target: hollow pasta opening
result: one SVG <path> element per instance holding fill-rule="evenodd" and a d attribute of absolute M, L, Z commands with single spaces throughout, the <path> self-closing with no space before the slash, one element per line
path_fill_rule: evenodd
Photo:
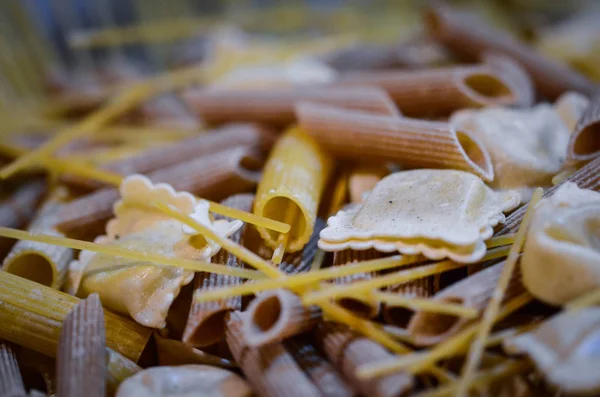
<path fill-rule="evenodd" d="M 573 152 L 574 150 L 575 155 L 584 156 L 590 155 L 595 153 L 600 152 L 600 121 L 588 126 L 582 130 L 581 130 L 574 143 Z"/>
<path fill-rule="evenodd" d="M 45 257 L 36 253 L 20 255 L 9 262 L 5 269 L 8 272 L 41 284 L 47 286 L 52 286 L 54 279 L 54 272 L 52 263 Z"/>
<path fill-rule="evenodd" d="M 223 339 L 225 334 L 225 316 L 230 310 L 220 310 L 211 314 L 202 321 L 189 339 L 190 343 L 195 346 L 199 346 L 199 342 L 200 340 L 203 346 L 210 345 Z"/>
<path fill-rule="evenodd" d="M 467 133 L 459 130 L 460 131 L 456 131 L 456 136 L 463 151 L 470 161 L 479 168 L 483 178 L 487 180 L 493 180 L 493 174 L 494 176 L 493 167 L 489 155 L 484 147 Z"/>
<path fill-rule="evenodd" d="M 406 327 L 414 313 L 414 311 L 410 309 L 404 307 L 392 306 L 387 306 L 383 313 L 384 318 L 387 323 L 403 328 Z"/>
<path fill-rule="evenodd" d="M 271 296 L 259 303 L 255 309 L 252 316 L 252 323 L 256 328 L 262 332 L 266 332 L 274 328 L 280 319 L 282 310 L 281 303 L 278 296 Z"/>
<path fill-rule="evenodd" d="M 360 317 L 369 319 L 377 315 L 378 306 L 374 306 L 364 302 L 363 300 L 348 297 L 344 297 L 337 300 L 337 304 L 349 311 Z"/>
<path fill-rule="evenodd" d="M 415 337 L 424 340 L 432 338 L 438 338 L 448 333 L 461 321 L 460 317 L 448 314 L 421 312 L 413 319 L 417 320 L 410 325 L 411 331 Z M 460 305 L 464 303 L 463 299 L 458 297 L 450 297 L 441 299 L 442 302 Z"/>
<path fill-rule="evenodd" d="M 290 232 L 289 230 L 288 246 L 305 234 L 306 228 L 306 221 L 301 207 L 292 200 L 286 197 L 277 196 L 268 200 L 263 209 L 262 216 L 285 223 L 289 223 L 291 227 Z M 268 230 L 269 235 L 273 241 L 277 241 L 279 234 L 277 231 Z M 288 219 L 290 213 L 294 214 L 292 222 Z"/>
<path fill-rule="evenodd" d="M 490 74 L 472 74 L 465 77 L 464 82 L 465 86 L 479 96 L 486 98 L 492 99 L 505 97 L 513 95 L 511 89 L 501 80 Z"/>

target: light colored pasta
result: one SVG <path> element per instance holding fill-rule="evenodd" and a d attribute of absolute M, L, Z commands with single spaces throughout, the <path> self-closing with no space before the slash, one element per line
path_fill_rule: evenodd
<path fill-rule="evenodd" d="M 5 342 L 0 341 L 0 395 L 5 396 L 13 396 L 18 397 L 25 396 L 26 392 L 21 375 L 15 353 L 12 346 Z"/>
<path fill-rule="evenodd" d="M 31 241 L 21 240 L 16 243 L 3 262 L 3 270 L 53 288 L 60 289 L 64 283 L 69 262 L 73 259 L 73 250 L 67 247 L 60 247 Z M 56 213 L 60 205 L 60 197 L 64 192 L 57 191 L 42 206 L 28 228 L 31 233 L 44 233 L 59 236 L 64 236 L 52 227 L 55 222 Z"/>
<path fill-rule="evenodd" d="M 61 325 L 68 312 L 79 302 L 78 298 L 72 296 L 6 272 L 0 272 L 0 299 L 3 303 L 0 307 L 0 321 L 6 326 L 0 327 L 0 338 L 4 339 L 28 348 L 50 356 L 56 355 Z M 138 360 L 150 337 L 150 330 L 132 321 L 109 312 L 105 312 L 107 346 L 129 358 L 134 361 Z"/>
<path fill-rule="evenodd" d="M 285 248 L 289 252 L 298 251 L 308 242 L 313 231 L 320 199 L 331 170 L 331 161 L 325 152 L 300 128 L 291 128 L 278 141 L 272 151 L 264 167 L 263 176 L 258 186 L 254 206 L 254 214 L 283 222 L 288 218 L 293 219 L 289 223 L 291 227 Z M 267 245 L 274 249 L 278 246 L 278 236 L 271 231 L 261 228 L 257 228 Z"/>
<path fill-rule="evenodd" d="M 60 333 L 57 356 L 57 391 L 60 396 L 76 396 L 87 395 L 93 397 L 103 397 L 106 393 L 107 359 L 105 343 L 104 314 L 100 300 L 97 294 L 93 294 L 74 306 L 65 318 Z"/>
<path fill-rule="evenodd" d="M 316 142 L 333 155 L 342 159 L 359 159 L 372 162 L 393 161 L 410 166 L 430 168 L 448 168 L 469 171 L 488 181 L 493 180 L 494 173 L 488 152 L 480 142 L 466 131 L 456 130 L 446 123 L 394 117 L 347 110 L 311 103 L 300 103 L 295 107 L 299 123 Z"/>
<path fill-rule="evenodd" d="M 107 377 L 106 381 L 107 385 L 107 389 L 109 393 L 114 393 L 119 385 L 126 379 L 142 370 L 142 368 L 132 361 L 119 353 L 107 347 L 106 351 L 107 359 L 106 357 L 107 365 Z"/>
<path fill-rule="evenodd" d="M 465 59 L 476 60 L 489 51 L 508 55 L 516 60 L 530 74 L 533 81 L 539 91 L 550 99 L 554 99 L 566 91 L 576 91 L 592 96 L 596 88 L 595 84 L 582 75 L 561 64 L 544 57 L 528 46 L 513 39 L 509 34 L 492 29 L 483 21 L 471 15 L 467 15 L 443 6 L 438 6 L 430 9 L 426 15 L 425 22 L 433 38 Z"/>

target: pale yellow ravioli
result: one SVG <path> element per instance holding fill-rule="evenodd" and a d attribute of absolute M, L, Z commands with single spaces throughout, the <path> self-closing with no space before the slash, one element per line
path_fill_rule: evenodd
<path fill-rule="evenodd" d="M 97 243 L 114 245 L 138 251 L 149 252 L 166 256 L 195 260 L 207 260 L 219 250 L 220 246 L 214 242 L 205 240 L 180 222 L 147 205 L 156 202 L 167 204 L 186 214 L 190 215 L 200 223 L 214 230 L 220 235 L 228 236 L 235 232 L 241 225 L 240 221 L 229 222 L 224 220 L 212 221 L 208 212 L 209 202 L 197 199 L 187 192 L 175 192 L 171 185 L 161 184 L 153 185 L 148 178 L 138 175 L 126 177 L 120 188 L 121 198 L 114 206 L 115 217 L 108 222 L 106 229 L 107 234 L 96 239 Z M 146 326 L 158 328 L 164 327 L 168 309 L 182 286 L 187 284 L 193 279 L 193 272 L 173 267 L 160 267 L 144 261 L 137 262 L 129 259 L 82 251 L 78 261 L 74 261 L 70 266 L 74 273 L 72 277 L 77 278 L 77 272 L 82 276 L 77 295 L 86 296 L 95 292 L 99 293 L 103 305 L 120 313 L 128 314 L 138 322 Z"/>
<path fill-rule="evenodd" d="M 379 181 L 362 205 L 354 205 L 329 218 L 328 225 L 320 234 L 319 247 L 327 252 L 348 249 L 362 250 L 372 248 L 384 252 L 397 251 L 404 254 L 422 254 L 431 259 L 449 258 L 458 262 L 469 263 L 479 260 L 486 252 L 485 240 L 492 236 L 494 226 L 505 221 L 505 212 L 515 208 L 520 200 L 519 195 L 514 191 L 496 192 L 485 185 L 479 177 L 463 171 L 422 169 L 395 173 Z"/>
<path fill-rule="evenodd" d="M 523 283 L 532 295 L 546 303 L 561 305 L 587 292 L 600 287 L 600 193 L 578 188 L 574 183 L 565 183 L 550 197 L 543 200 L 536 209 L 528 233 L 521 264 Z"/>

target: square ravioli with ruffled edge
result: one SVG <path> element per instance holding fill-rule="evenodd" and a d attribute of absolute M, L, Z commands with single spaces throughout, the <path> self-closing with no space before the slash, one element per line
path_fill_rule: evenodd
<path fill-rule="evenodd" d="M 485 185 L 479 177 L 463 171 L 421 169 L 395 173 L 380 180 L 361 206 L 357 205 L 341 211 L 328 219 L 328 226 L 320 232 L 319 247 L 326 251 L 337 251 L 347 249 L 362 250 L 373 248 L 382 252 L 398 252 L 408 255 L 421 254 L 430 259 L 448 258 L 461 263 L 472 263 L 481 259 L 486 251 L 485 240 L 492 236 L 494 226 L 505 221 L 504 213 L 513 209 L 520 203 L 519 194 L 513 191 L 496 192 Z"/>
<path fill-rule="evenodd" d="M 219 251 L 220 246 L 213 241 L 205 239 L 187 226 L 152 207 L 152 203 L 162 203 L 192 217 L 201 224 L 210 228 L 220 235 L 228 237 L 241 227 L 241 221 L 212 220 L 209 213 L 209 203 L 186 192 L 177 192 L 169 185 L 160 183 L 155 185 L 145 176 L 133 175 L 126 178 L 120 186 L 121 199 L 114 206 L 115 217 L 108 222 L 105 235 L 96 238 L 96 243 L 113 245 L 133 250 L 192 260 L 208 260 Z M 165 319 L 170 306 L 182 287 L 192 281 L 193 272 L 181 268 L 157 266 L 146 261 L 139 261 L 86 251 L 82 251 L 78 261 L 71 262 L 71 281 L 80 296 L 84 297 L 95 292 L 99 294 L 104 306 L 121 313 L 129 315 L 140 324 L 150 327 L 161 328 L 165 326 Z"/>

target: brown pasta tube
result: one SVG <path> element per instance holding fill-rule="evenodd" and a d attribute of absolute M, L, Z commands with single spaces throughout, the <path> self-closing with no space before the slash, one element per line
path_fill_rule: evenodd
<path fill-rule="evenodd" d="M 373 397 L 391 397 L 405 395 L 413 386 L 413 380 L 411 375 L 404 373 L 397 373 L 370 379 L 361 379 L 356 374 L 357 368 L 363 365 L 383 361 L 389 359 L 394 356 L 377 343 L 350 330 L 344 325 L 323 321 L 316 326 L 315 333 L 315 339 L 318 347 L 327 357 L 332 364 L 340 371 L 356 390 L 362 395 Z"/>
<path fill-rule="evenodd" d="M 301 103 L 296 106 L 296 112 L 300 125 L 323 147 L 336 157 L 343 159 L 360 159 L 364 161 L 394 161 L 407 165 L 421 167 L 458 169 L 472 172 L 487 181 L 493 180 L 494 173 L 489 154 L 483 145 L 467 132 L 462 130 L 457 130 L 444 123 L 397 117 L 392 117 L 342 109 L 311 103 Z"/>
<path fill-rule="evenodd" d="M 18 397 L 27 396 L 26 392 L 16 356 L 11 346 L 5 342 L 0 341 L 0 396 Z"/>
<path fill-rule="evenodd" d="M 588 189 L 596 191 L 600 191 L 600 158 L 597 158 L 588 163 L 568 177 L 563 181 L 544 192 L 543 197 L 549 197 L 561 186 L 566 182 L 576 183 L 581 189 Z M 502 228 L 494 234 L 498 236 L 506 234 L 515 233 L 518 229 L 528 206 L 524 205 L 510 214 L 507 218 Z"/>
<path fill-rule="evenodd" d="M 186 343 L 196 346 L 208 346 L 224 339 L 225 335 L 225 315 L 230 311 L 242 309 L 242 300 L 240 295 L 216 301 L 204 302 L 197 302 L 193 298 L 182 340 Z M 194 296 L 202 294 L 206 290 L 240 284 L 244 281 L 238 277 L 205 272 L 195 279 L 195 285 Z M 240 194 L 228 198 L 222 201 L 224 205 L 244 211 L 251 211 L 254 198 L 254 194 Z M 218 263 L 232 267 L 243 268 L 245 264 L 236 257 L 222 249 L 210 260 L 214 263 Z M 240 244 L 246 224 L 229 238 Z M 232 220 L 226 217 L 219 216 L 215 218 L 223 218 Z"/>
<path fill-rule="evenodd" d="M 502 262 L 472 275 L 442 290 L 434 295 L 432 299 L 448 303 L 459 304 L 477 309 L 482 313 L 492 296 L 501 274 L 504 262 Z M 409 323 L 408 330 L 412 336 L 415 344 L 422 346 L 428 346 L 436 344 L 456 334 L 472 321 L 467 319 L 447 314 L 428 312 L 416 312 Z M 525 291 L 520 279 L 520 272 L 514 272 L 504 297 L 505 301 L 515 297 Z"/>
<path fill-rule="evenodd" d="M 300 101 L 309 101 L 332 105 L 343 108 L 358 109 L 373 113 L 389 115 L 398 115 L 398 111 L 384 90 L 374 87 L 341 87 L 319 86 L 317 87 L 275 88 L 255 90 L 197 90 L 185 92 L 184 97 L 192 108 L 196 110 L 206 122 L 213 124 L 232 122 L 252 122 L 263 123 L 280 127 L 291 123 L 295 120 L 294 105 Z"/>
<path fill-rule="evenodd" d="M 468 107 L 504 106 L 513 105 L 526 107 L 533 103 L 534 96 L 533 89 L 526 73 L 517 64 L 509 65 L 510 59 L 503 62 L 496 62 L 494 66 L 488 64 L 457 66 L 410 71 L 404 70 L 361 72 L 344 73 L 334 84 L 345 86 L 360 86 L 373 85 L 386 90 L 403 114 L 409 117 L 433 117 L 446 116 L 459 109 Z M 505 68 L 513 72 L 503 72 Z"/>
<path fill-rule="evenodd" d="M 357 395 L 336 370 L 314 347 L 310 338 L 306 335 L 299 335 L 288 339 L 283 342 L 284 347 L 287 349 L 304 372 L 312 381 L 324 397 L 351 397 Z"/>
<path fill-rule="evenodd" d="M 365 318 L 374 318 L 379 314 L 380 308 L 379 302 L 373 302 L 348 296 L 337 299 L 336 303 L 358 316 Z M 358 262 L 380 258 L 381 254 L 377 251 L 373 249 L 358 251 L 347 249 L 346 250 L 335 252 L 333 262 L 333 266 L 342 266 Z M 361 281 L 370 279 L 376 274 L 372 273 L 362 273 L 353 275 L 345 276 L 334 279 L 333 282 L 337 284 L 349 284 L 357 281 Z"/>
<path fill-rule="evenodd" d="M 594 158 L 600 155 L 600 87 L 599 92 L 593 99 L 577 123 L 575 129 L 571 135 L 567 152 L 567 160 L 575 162 L 589 160 Z"/>
<path fill-rule="evenodd" d="M 226 334 L 227 343 L 236 361 L 240 366 L 248 380 L 260 397 L 277 397 L 281 396 L 292 397 L 317 397 L 322 395 L 318 389 L 305 374 L 295 361 L 291 354 L 287 351 L 281 343 L 275 343 L 257 348 L 248 346 L 241 329 L 242 313 L 238 312 L 231 312 L 227 321 Z"/>
<path fill-rule="evenodd" d="M 3 270 L 53 288 L 60 289 L 64 282 L 68 266 L 73 258 L 73 249 L 29 241 L 21 240 L 16 243 L 3 262 Z M 59 200 L 60 192 L 56 192 L 40 209 L 28 229 L 31 232 L 41 233 L 58 236 L 64 236 L 52 227 L 55 222 L 55 217 L 59 207 L 61 205 Z"/>
<path fill-rule="evenodd" d="M 250 190 L 258 181 L 260 173 L 249 169 L 245 167 L 247 161 L 259 163 L 255 153 L 250 149 L 242 147 L 237 147 L 226 151 L 222 151 L 209 156 L 183 162 L 170 167 L 151 172 L 147 176 L 155 183 L 169 183 L 175 190 L 186 191 L 213 200 L 218 200 L 233 194 Z M 74 234 L 91 229 L 97 229 L 98 224 L 102 225 L 106 220 L 112 216 L 112 206 L 119 197 L 118 188 L 108 188 L 96 191 L 66 204 L 59 210 L 57 227 L 61 231 L 68 234 Z"/>
<path fill-rule="evenodd" d="M 519 62 L 522 66 L 531 76 L 538 90 L 545 96 L 554 99 L 568 90 L 578 91 L 591 97 L 597 88 L 595 84 L 582 75 L 561 64 L 544 57 L 532 48 L 514 39 L 506 33 L 492 29 L 488 24 L 472 15 L 468 15 L 443 6 L 437 6 L 429 9 L 425 17 L 425 22 L 432 37 L 458 55 L 468 60 L 479 60 L 483 54 L 491 51 L 507 55 Z"/>
<path fill-rule="evenodd" d="M 57 365 L 57 373 L 58 395 L 67 397 L 76 396 L 105 397 L 107 372 L 106 341 L 104 325 L 104 314 L 98 294 L 92 294 L 85 299 L 79 302 L 67 315 L 63 323 L 58 344 Z"/>
<path fill-rule="evenodd" d="M 273 139 L 270 131 L 263 127 L 250 124 L 231 124 L 203 134 L 171 145 L 143 152 L 138 155 L 104 165 L 100 168 L 123 176 L 139 173 L 144 174 L 156 170 L 172 166 L 190 160 L 209 155 L 238 146 L 252 146 L 267 149 L 271 146 Z M 100 182 L 82 179 L 74 176 L 65 175 L 62 179 L 69 183 L 94 188 L 102 186 Z"/>
<path fill-rule="evenodd" d="M 432 277 L 428 277 L 388 287 L 386 291 L 393 293 L 409 298 L 427 298 L 431 296 L 433 289 L 433 281 Z M 385 304 L 381 312 L 386 323 L 401 327 L 406 327 L 406 326 L 413 315 L 414 311 L 408 308 Z"/>
<path fill-rule="evenodd" d="M 0 205 L 0 225 L 6 227 L 19 228 L 29 223 L 35 213 L 35 209 L 37 205 L 42 198 L 46 190 L 46 184 L 42 179 L 29 182 L 19 187 L 8 197 L 3 200 Z M 0 238 L 0 255 L 2 255 L 10 248 L 11 240 L 4 238 Z"/>
<path fill-rule="evenodd" d="M 0 325 L 0 338 L 49 356 L 55 356 L 62 322 L 69 312 L 80 300 L 72 296 L 6 272 L 0 271 Z M 107 343 L 109 347 L 135 362 L 139 359 L 151 335 L 151 331 L 135 322 L 107 311 L 105 315 L 105 324 Z"/>
<path fill-rule="evenodd" d="M 244 314 L 243 324 L 241 330 L 249 346 L 257 347 L 281 341 L 286 338 L 305 332 L 313 328 L 320 319 L 321 311 L 317 306 L 304 307 L 301 297 L 292 292 L 285 289 L 276 289 L 259 294 L 250 304 Z"/>
<path fill-rule="evenodd" d="M 362 203 L 364 194 L 370 192 L 379 181 L 389 173 L 389 170 L 385 166 L 374 164 L 361 164 L 354 168 L 350 174 L 348 180 L 348 191 L 351 204 L 352 203 Z"/>

